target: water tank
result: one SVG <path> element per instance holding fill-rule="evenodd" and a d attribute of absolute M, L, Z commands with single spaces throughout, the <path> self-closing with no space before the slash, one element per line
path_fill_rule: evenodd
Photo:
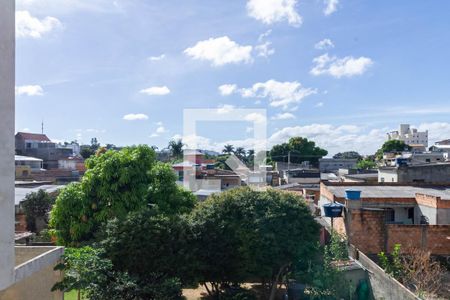
<path fill-rule="evenodd" d="M 343 208 L 343 205 L 342 205 L 338 203 L 328 203 L 323 205 L 325 216 L 328 217 L 334 218 L 337 217 L 341 217 Z"/>
<path fill-rule="evenodd" d="M 347 189 L 345 192 L 347 201 L 348 200 L 360 200 L 361 196 L 361 192 L 360 190 L 352 189 Z"/>

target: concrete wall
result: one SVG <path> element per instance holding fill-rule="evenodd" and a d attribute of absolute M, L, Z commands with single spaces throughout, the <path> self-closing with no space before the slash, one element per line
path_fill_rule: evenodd
<path fill-rule="evenodd" d="M 15 8 L 14 0 L 1 0 L 0 3 L 0 129 L 0 222 L 0 291 L 13 283 L 14 272 L 14 178 L 15 174 L 14 161 L 14 129 L 15 99 Z"/>
<path fill-rule="evenodd" d="M 450 183 L 450 164 L 440 164 L 438 165 L 432 165 L 408 167 L 402 167 L 398 168 L 398 182 L 403 183 L 414 182 L 437 183 Z"/>

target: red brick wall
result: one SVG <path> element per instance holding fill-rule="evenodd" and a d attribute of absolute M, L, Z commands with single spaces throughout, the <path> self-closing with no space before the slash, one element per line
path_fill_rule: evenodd
<path fill-rule="evenodd" d="M 367 254 L 375 254 L 384 251 L 385 239 L 385 227 L 384 223 L 385 217 L 384 211 L 360 209 L 361 210 L 349 210 L 350 215 L 346 218 L 349 223 L 349 230 L 348 234 L 349 242 L 354 245 L 363 252 Z"/>
<path fill-rule="evenodd" d="M 402 250 L 407 252 L 409 249 L 416 248 L 427 250 L 433 254 L 442 255 L 450 255 L 450 225 L 399 225 L 389 224 L 386 225 L 387 239 L 387 250 L 391 252 L 394 246 L 397 243 L 402 245 Z"/>
<path fill-rule="evenodd" d="M 15 225 L 15 230 L 16 232 L 20 232 L 27 231 L 26 225 L 27 227 L 26 220 L 26 216 L 23 214 L 16 214 L 15 217 L 16 224 Z"/>

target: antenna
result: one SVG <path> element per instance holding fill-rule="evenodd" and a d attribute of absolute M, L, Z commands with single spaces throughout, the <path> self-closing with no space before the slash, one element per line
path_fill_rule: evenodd
<path fill-rule="evenodd" d="M 41 128 L 41 133 L 44 134 L 44 122 L 42 119 Z"/>

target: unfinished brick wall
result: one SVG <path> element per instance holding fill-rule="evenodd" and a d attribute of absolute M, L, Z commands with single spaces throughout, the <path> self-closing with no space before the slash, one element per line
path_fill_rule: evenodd
<path fill-rule="evenodd" d="M 354 245 L 363 252 L 367 254 L 375 254 L 384 251 L 385 241 L 385 216 L 384 211 L 380 210 L 358 209 L 353 210 L 349 210 L 347 221 L 349 222 L 348 226 L 349 230 L 348 234 L 349 242 Z"/>
<path fill-rule="evenodd" d="M 406 225 L 388 224 L 386 225 L 387 243 L 387 251 L 392 251 L 394 245 L 398 243 L 402 245 L 402 250 L 407 252 L 409 249 L 416 248 L 427 250 L 436 255 L 450 255 L 450 225 Z"/>

